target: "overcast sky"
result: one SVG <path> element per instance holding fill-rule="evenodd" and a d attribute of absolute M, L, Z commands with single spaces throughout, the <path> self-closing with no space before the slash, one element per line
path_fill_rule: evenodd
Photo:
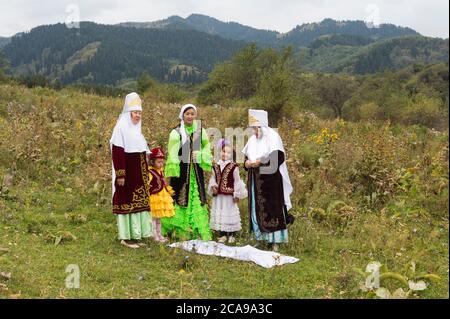
<path fill-rule="evenodd" d="M 287 32 L 297 25 L 310 22 L 318 22 L 326 18 L 331 18 L 339 20 L 362 20 L 376 23 L 392 23 L 397 25 L 410 27 L 427 36 L 449 38 L 449 0 L 443 0 L 219 0 L 96 0 L 0 0 L 0 36 L 10 36 L 18 32 L 27 31 L 36 26 L 44 24 L 71 21 L 79 15 L 81 21 L 91 21 L 108 24 L 130 21 L 153 21 L 165 18 L 172 15 L 178 15 L 185 17 L 193 13 L 199 13 L 209 15 L 223 21 L 233 21 L 259 28 Z"/>

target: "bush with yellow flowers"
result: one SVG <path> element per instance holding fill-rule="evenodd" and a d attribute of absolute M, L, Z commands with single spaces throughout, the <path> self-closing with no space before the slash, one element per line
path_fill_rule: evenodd
<path fill-rule="evenodd" d="M 313 138 L 317 144 L 322 145 L 329 145 L 333 143 L 338 140 L 339 140 L 339 137 L 337 133 L 331 132 L 330 131 L 328 128 L 323 128 L 320 134 L 313 135 Z"/>

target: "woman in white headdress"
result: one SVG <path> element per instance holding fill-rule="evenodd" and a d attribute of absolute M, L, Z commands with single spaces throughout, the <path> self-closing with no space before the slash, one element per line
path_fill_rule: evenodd
<path fill-rule="evenodd" d="M 243 151 L 246 158 L 244 166 L 248 173 L 248 181 L 250 224 L 251 232 L 254 232 L 255 236 L 258 241 L 264 241 L 273 245 L 273 249 L 277 250 L 279 244 L 288 242 L 288 234 L 287 225 L 293 222 L 293 217 L 287 213 L 292 207 L 290 196 L 293 191 L 286 164 L 286 156 L 282 141 L 278 133 L 268 126 L 268 115 L 266 111 L 258 110 L 249 110 L 249 126 L 253 129 L 253 133 Z"/>
<path fill-rule="evenodd" d="M 212 170 L 212 156 L 210 143 L 206 130 L 202 128 L 201 121 L 197 121 L 197 107 L 191 104 L 184 105 L 179 113 L 180 124 L 171 131 L 169 139 L 167 160 L 165 170 L 165 176 L 170 178 L 170 184 L 174 191 L 175 207 L 175 216 L 161 220 L 163 235 L 169 235 L 173 238 L 185 240 L 202 238 L 201 239 L 207 241 L 212 239 L 211 232 L 209 226 L 209 217 L 205 187 L 205 178 L 204 173 Z"/>
<path fill-rule="evenodd" d="M 142 101 L 137 93 L 132 93 L 126 96 L 123 110 L 114 129 L 110 142 L 113 163 L 112 174 L 113 214 L 117 215 L 117 222 L 119 235 L 119 239 L 123 245 L 132 248 L 138 248 L 145 245 L 140 240 L 151 237 L 152 233 L 149 200 L 148 168 L 146 155 L 149 151 L 146 140 L 141 132 Z"/>

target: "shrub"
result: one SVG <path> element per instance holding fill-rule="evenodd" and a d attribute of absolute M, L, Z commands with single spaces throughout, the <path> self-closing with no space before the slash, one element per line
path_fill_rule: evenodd
<path fill-rule="evenodd" d="M 383 112 L 379 105 L 375 103 L 371 102 L 372 103 L 367 103 L 360 106 L 359 111 L 359 119 L 364 120 L 381 120 L 383 117 Z"/>

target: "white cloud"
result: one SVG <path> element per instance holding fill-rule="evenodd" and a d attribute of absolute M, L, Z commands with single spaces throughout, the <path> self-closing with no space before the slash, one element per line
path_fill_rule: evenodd
<path fill-rule="evenodd" d="M 39 25 L 66 21 L 67 17 L 66 8 L 68 4 L 76 4 L 80 9 L 80 16 L 82 21 L 93 21 L 101 23 L 115 23 L 129 21 L 152 21 L 165 18 L 171 15 L 179 15 L 185 17 L 192 13 L 199 13 L 209 15 L 225 21 L 234 21 L 259 28 L 270 29 L 285 32 L 300 24 L 310 22 L 318 22 L 326 18 L 331 18 L 339 20 L 378 20 L 382 23 L 392 23 L 398 25 L 410 27 L 427 36 L 436 36 L 448 38 L 449 32 L 449 2 L 445 0 L 269 0 L 228 0 L 224 1 L 210 0 L 131 0 L 127 1 L 113 0 L 44 0 L 40 1 L 20 0 L 12 2 L 1 0 L 0 5 L 0 35 L 9 36 L 18 32 L 25 31 Z"/>

